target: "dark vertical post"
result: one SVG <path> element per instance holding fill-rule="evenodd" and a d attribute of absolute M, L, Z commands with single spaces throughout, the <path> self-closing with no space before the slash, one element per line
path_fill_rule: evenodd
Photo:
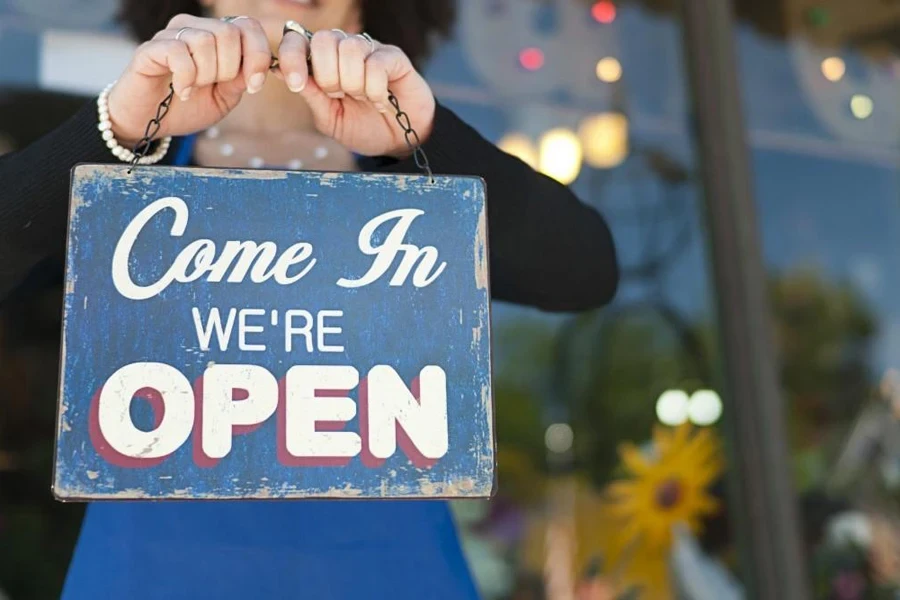
<path fill-rule="evenodd" d="M 790 476 L 784 405 L 778 381 L 765 274 L 760 248 L 753 189 L 738 80 L 732 0 L 681 0 L 686 63 L 693 97 L 693 122 L 704 187 L 707 231 L 717 300 L 719 330 L 723 355 L 723 385 L 731 450 L 732 515 L 746 558 L 744 571 L 750 597 L 768 600 L 806 600 L 810 598 L 794 493 Z"/>

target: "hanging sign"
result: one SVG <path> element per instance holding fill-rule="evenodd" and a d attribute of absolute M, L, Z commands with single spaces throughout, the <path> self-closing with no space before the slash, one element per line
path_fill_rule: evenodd
<path fill-rule="evenodd" d="M 54 493 L 61 500 L 328 498 L 429 498 L 490 497 L 494 482 L 495 449 L 490 362 L 490 316 L 484 182 L 478 178 L 325 173 L 156 167 L 130 172 L 127 166 L 80 165 L 74 169 L 69 222 Z"/>

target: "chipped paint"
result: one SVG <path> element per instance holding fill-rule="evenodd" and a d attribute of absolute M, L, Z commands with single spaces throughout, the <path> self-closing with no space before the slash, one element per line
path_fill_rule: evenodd
<path fill-rule="evenodd" d="M 325 173 L 320 176 L 318 183 L 319 185 L 329 187 L 335 187 L 336 183 L 340 178 L 340 173 Z"/>
<path fill-rule="evenodd" d="M 487 246 L 487 226 L 486 211 L 482 210 L 479 215 L 474 247 L 475 265 L 474 271 L 476 287 L 480 290 L 487 289 L 489 284 Z"/>
<path fill-rule="evenodd" d="M 391 493 L 380 495 L 367 494 L 363 489 L 347 484 L 343 487 L 333 487 L 323 491 L 294 488 L 276 488 L 265 486 L 250 490 L 232 490 L 221 494 L 207 492 L 191 488 L 180 488 L 161 495 L 152 495 L 140 488 L 96 491 L 85 487 L 54 491 L 59 499 L 73 501 L 141 500 L 148 499 L 179 500 L 259 500 L 282 499 L 360 499 L 368 496 L 402 499 L 412 499 L 424 497 L 439 499 L 468 498 L 489 498 L 493 489 L 478 479 L 462 477 L 452 481 L 433 481 L 426 479 L 419 480 L 416 485 L 396 485 Z M 89 481 L 98 480 L 101 474 L 94 472 L 87 472 Z M 171 478 L 159 478 L 167 481 Z"/>
<path fill-rule="evenodd" d="M 76 191 L 72 196 L 70 202 L 70 207 L 73 214 L 77 214 L 78 210 L 85 205 L 85 201 L 84 197 Z"/>
<path fill-rule="evenodd" d="M 153 167 L 127 174 L 128 165 L 80 165 L 74 169 L 68 239 L 54 494 L 66 501 L 163 499 L 181 500 L 337 498 L 485 498 L 493 493 L 495 465 L 494 412 L 491 391 L 490 310 L 484 182 L 477 178 L 410 175 L 329 173 Z M 272 328 L 264 351 L 239 352 L 236 341 L 226 350 L 201 348 L 191 317 L 192 305 L 207 313 L 212 307 L 261 308 L 278 311 L 325 308 L 342 310 L 340 344 L 346 348 L 344 356 L 362 373 L 373 364 L 388 364 L 410 383 L 426 364 L 438 364 L 447 374 L 450 451 L 429 467 L 417 466 L 399 449 L 380 466 L 369 466 L 357 457 L 340 467 L 287 466 L 276 460 L 277 420 L 274 416 L 254 431 L 235 437 L 230 456 L 211 467 L 195 463 L 193 435 L 165 460 L 137 468 L 117 465 L 106 460 L 89 435 L 91 400 L 115 370 L 136 361 L 158 361 L 175 367 L 188 381 L 196 381 L 208 367 L 251 361 L 279 378 L 294 364 L 335 364 L 336 355 L 283 349 L 283 331 Z M 171 195 L 183 199 L 190 209 L 190 224 L 183 238 L 168 236 L 168 223 L 152 234 L 159 236 L 131 261 L 138 277 L 148 277 L 161 256 L 173 256 L 192 240 L 205 236 L 217 243 L 231 239 L 277 240 L 278 248 L 309 239 L 318 261 L 310 279 L 284 288 L 247 282 L 218 286 L 205 283 L 170 287 L 162 297 L 135 302 L 118 295 L 109 278 L 113 241 L 142 206 Z M 420 228 L 411 231 L 411 243 L 435 246 L 450 267 L 428 288 L 380 286 L 345 291 L 333 284 L 341 277 L 360 277 L 372 260 L 359 251 L 357 236 L 365 221 L 386 211 L 411 207 L 424 210 Z M 149 453 L 160 438 L 150 434 L 137 457 Z M 151 417 L 147 402 L 132 409 Z M 346 431 L 359 431 L 357 418 L 347 423 Z"/>

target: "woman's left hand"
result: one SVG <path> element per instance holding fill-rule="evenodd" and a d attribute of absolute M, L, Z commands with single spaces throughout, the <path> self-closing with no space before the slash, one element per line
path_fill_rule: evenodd
<path fill-rule="evenodd" d="M 431 89 L 403 51 L 396 47 L 373 42 L 360 35 L 351 35 L 338 31 L 319 31 L 313 35 L 311 43 L 301 33 L 286 32 L 279 49 L 279 70 L 290 90 L 302 94 L 310 107 L 318 130 L 353 152 L 368 156 L 384 156 L 405 157 L 411 154 L 393 108 L 388 99 L 390 89 L 404 112 L 408 114 L 412 126 L 423 144 L 432 132 L 436 103 Z M 307 56 L 311 56 L 312 74 L 307 63 Z"/>

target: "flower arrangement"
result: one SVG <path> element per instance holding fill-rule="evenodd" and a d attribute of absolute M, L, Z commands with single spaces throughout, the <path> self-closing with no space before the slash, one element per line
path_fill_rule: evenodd
<path fill-rule="evenodd" d="M 625 444 L 619 449 L 626 476 L 608 486 L 605 493 L 605 510 L 614 526 L 607 530 L 605 554 L 620 572 L 624 589 L 635 587 L 643 590 L 648 598 L 670 598 L 672 588 L 668 568 L 676 528 L 683 527 L 693 535 L 702 531 L 702 520 L 720 510 L 719 504 L 709 491 L 724 469 L 724 462 L 719 441 L 711 429 L 696 429 L 687 424 L 676 428 L 654 427 L 652 447 L 645 453 L 633 445 Z"/>

